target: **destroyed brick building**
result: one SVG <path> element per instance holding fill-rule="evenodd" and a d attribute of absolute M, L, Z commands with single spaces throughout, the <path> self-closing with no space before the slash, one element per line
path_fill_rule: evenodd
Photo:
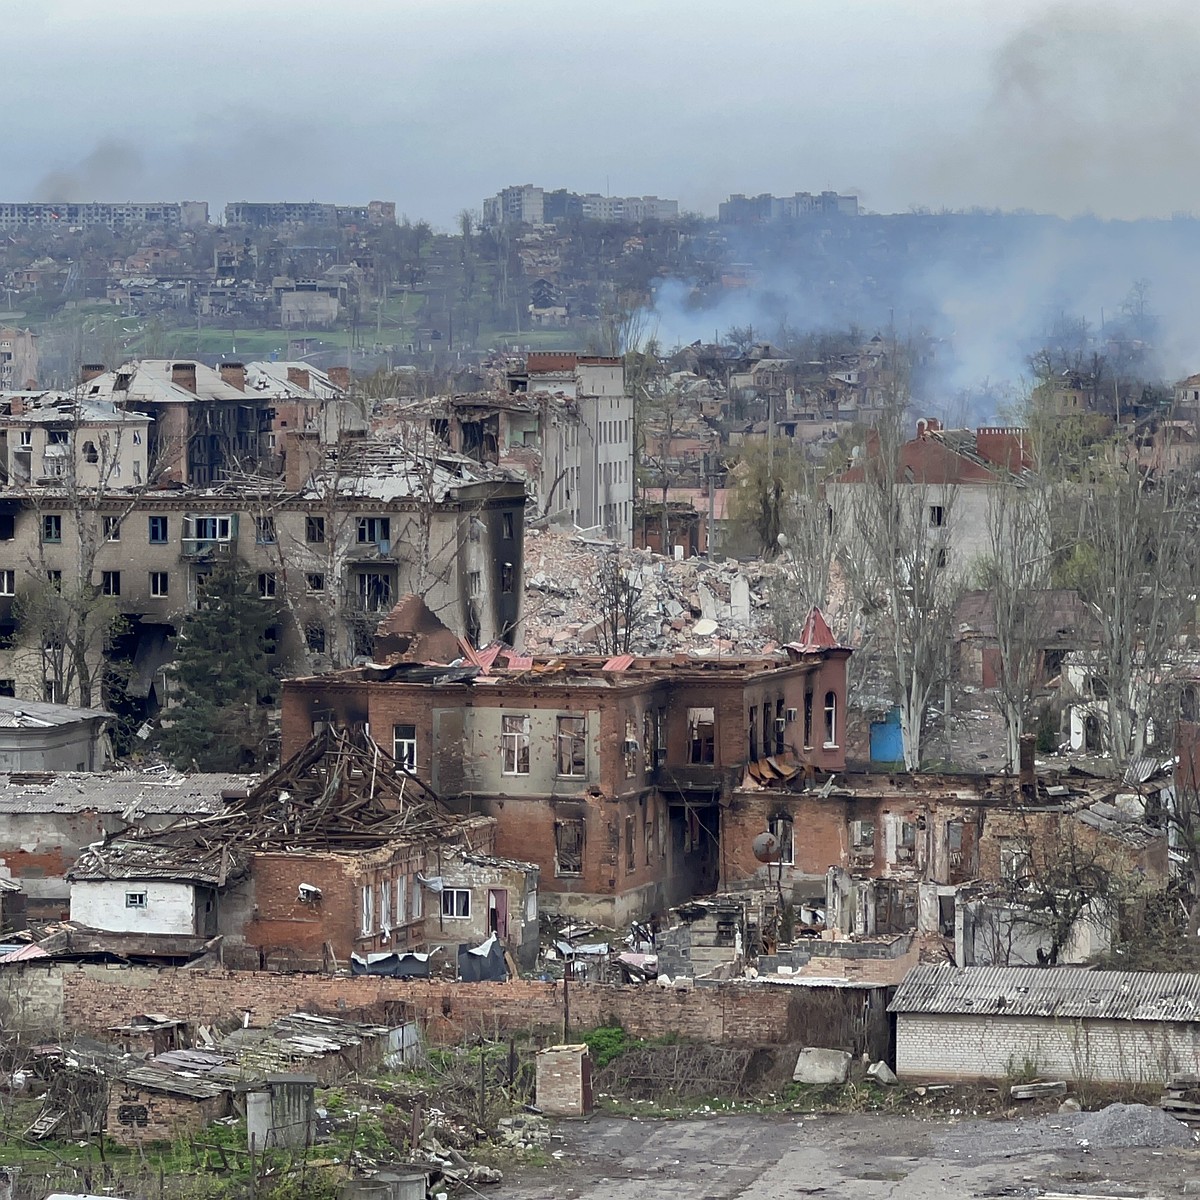
<path fill-rule="evenodd" d="M 464 643 L 455 662 L 435 665 L 415 654 L 382 655 L 363 667 L 285 682 L 283 700 L 283 754 L 292 754 L 321 728 L 367 728 L 459 812 L 484 812 L 495 820 L 497 852 L 536 861 L 547 903 L 595 920 L 619 923 L 713 888 L 725 869 L 720 814 L 750 763 L 790 776 L 842 770 L 847 648 L 838 647 L 819 613 L 812 612 L 801 639 L 781 655 L 740 657 L 522 656 L 496 645 L 477 652 Z"/>
<path fill-rule="evenodd" d="M 495 822 L 484 815 L 454 816 L 420 780 L 366 738 L 324 729 L 289 757 L 278 770 L 248 789 L 227 789 L 222 809 L 156 830 L 138 827 L 84 851 L 70 870 L 72 922 L 84 928 L 113 933 L 219 940 L 221 958 L 229 965 L 299 970 L 346 967 L 355 954 L 363 959 L 426 951 L 428 923 L 454 948 L 480 933 L 471 915 L 483 916 L 502 946 L 528 965 L 536 949 L 537 883 L 533 864 L 493 861 Z M 447 851 L 450 883 L 443 887 L 440 858 Z M 446 920 L 429 921 L 428 906 L 437 904 Z M 511 898 L 505 885 L 517 881 Z"/>

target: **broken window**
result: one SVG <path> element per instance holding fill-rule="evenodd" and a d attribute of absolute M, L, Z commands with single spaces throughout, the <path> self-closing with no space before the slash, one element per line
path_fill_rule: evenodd
<path fill-rule="evenodd" d="M 557 876 L 582 874 L 585 826 L 584 819 L 568 819 L 556 821 L 554 827 L 556 856 L 555 863 Z"/>
<path fill-rule="evenodd" d="M 442 916 L 446 918 L 463 919 L 469 919 L 471 915 L 471 894 L 469 890 L 458 888 L 445 888 L 441 894 L 441 906 Z"/>
<path fill-rule="evenodd" d="M 964 824 L 962 820 L 951 820 L 946 822 L 947 849 L 952 854 L 960 853 L 962 849 Z"/>
<path fill-rule="evenodd" d="M 42 520 L 42 543 L 57 543 L 62 541 L 62 516 L 58 514 L 44 514 Z"/>
<path fill-rule="evenodd" d="M 874 844 L 874 822 L 867 820 L 854 820 L 850 822 L 851 846 L 855 851 L 873 850 Z"/>
<path fill-rule="evenodd" d="M 369 885 L 365 885 L 360 888 L 360 936 L 367 937 L 374 932 L 374 888 Z"/>
<path fill-rule="evenodd" d="M 515 570 L 514 565 L 510 562 L 506 562 L 502 565 L 501 572 L 501 592 L 505 594 L 510 594 L 514 591 L 515 581 Z"/>
<path fill-rule="evenodd" d="M 398 724 L 393 726 L 393 757 L 400 766 L 410 771 L 415 770 L 417 754 L 416 729 L 415 724 Z"/>
<path fill-rule="evenodd" d="M 826 692 L 824 706 L 825 747 L 829 748 L 837 746 L 837 697 L 835 692 L 831 690 Z"/>
<path fill-rule="evenodd" d="M 418 876 L 414 875 L 411 881 L 411 916 L 413 921 L 419 920 L 422 916 L 423 912 L 423 899 L 420 882 Z"/>
<path fill-rule="evenodd" d="M 277 580 L 275 572 L 263 572 L 258 574 L 258 594 L 261 599 L 271 599 L 275 598 L 277 591 Z"/>
<path fill-rule="evenodd" d="M 689 763 L 698 764 L 711 764 L 715 762 L 715 709 L 710 708 L 688 708 L 687 713 L 689 736 Z"/>
<path fill-rule="evenodd" d="M 1180 716 L 1183 721 L 1192 723 L 1196 722 L 1198 709 L 1197 702 L 1197 691 L 1194 685 L 1186 685 L 1182 690 L 1180 704 Z"/>
<path fill-rule="evenodd" d="M 761 744 L 763 758 L 773 753 L 773 748 L 772 711 L 770 702 L 763 702 L 762 709 Z"/>
<path fill-rule="evenodd" d="M 361 544 L 390 542 L 390 518 L 384 517 L 359 517 L 357 524 L 357 542 Z"/>
<path fill-rule="evenodd" d="M 306 542 L 313 544 L 325 543 L 325 518 L 321 516 L 307 516 L 305 526 Z"/>
<path fill-rule="evenodd" d="M 932 527 L 939 528 L 945 525 L 945 510 L 943 505 L 930 505 L 928 510 L 929 524 Z"/>
<path fill-rule="evenodd" d="M 635 869 L 635 825 L 633 816 L 627 816 L 625 820 L 624 830 L 625 834 L 625 850 L 626 872 L 631 874 Z"/>
<path fill-rule="evenodd" d="M 101 571 L 101 592 L 104 596 L 117 597 L 121 596 L 121 573 L 117 571 Z"/>
<path fill-rule="evenodd" d="M 391 608 L 392 583 L 390 575 L 380 572 L 363 571 L 357 573 L 356 579 L 359 608 L 369 612 L 381 612 Z"/>
<path fill-rule="evenodd" d="M 390 880 L 383 880 L 379 886 L 379 928 L 385 935 L 389 935 L 391 930 L 391 918 L 390 909 L 391 887 Z"/>
<path fill-rule="evenodd" d="M 794 828 L 791 816 L 784 814 L 778 814 L 771 818 L 768 825 L 769 832 L 777 839 L 780 849 L 780 855 L 779 862 L 783 865 L 794 865 Z"/>
<path fill-rule="evenodd" d="M 112 542 L 119 541 L 121 532 L 121 523 L 119 518 L 115 516 L 105 516 L 103 519 L 103 535 L 106 540 Z"/>
<path fill-rule="evenodd" d="M 558 716 L 557 721 L 557 774 L 566 777 L 586 777 L 587 771 L 586 736 L 586 718 L 582 716 Z"/>
<path fill-rule="evenodd" d="M 502 535 L 505 540 L 512 540 L 514 537 L 514 516 L 512 512 L 504 512 L 502 515 Z"/>
<path fill-rule="evenodd" d="M 257 544 L 274 544 L 276 540 L 276 533 L 275 520 L 273 516 L 264 516 L 255 518 Z"/>
<path fill-rule="evenodd" d="M 812 747 L 812 738 L 814 703 L 814 694 L 811 687 L 805 692 L 804 705 L 804 733 L 803 740 L 805 748 Z"/>
<path fill-rule="evenodd" d="M 748 745 L 749 757 L 751 761 L 757 760 L 758 755 L 757 718 L 757 708 L 751 707 L 749 714 L 748 737 Z"/>
<path fill-rule="evenodd" d="M 307 592 L 314 594 L 324 593 L 325 589 L 325 575 L 321 572 L 308 572 L 305 576 Z"/>
<path fill-rule="evenodd" d="M 1013 837 L 1000 838 L 1000 873 L 1002 881 L 1021 886 L 1028 886 L 1032 875 L 1032 861 L 1030 844 L 1025 838 Z"/>
<path fill-rule="evenodd" d="M 530 771 L 530 718 L 526 715 L 503 715 L 502 720 L 502 773 L 506 775 L 527 775 Z"/>
<path fill-rule="evenodd" d="M 655 717 L 654 744 L 656 766 L 661 766 L 666 763 L 667 751 L 666 726 L 666 709 L 661 707 L 656 710 Z"/>
<path fill-rule="evenodd" d="M 307 649 L 311 652 L 317 654 L 325 653 L 326 647 L 326 629 L 321 623 L 312 623 L 305 626 L 305 638 Z"/>
<path fill-rule="evenodd" d="M 0 595 L 7 596 L 15 595 L 15 571 L 11 569 L 0 570 Z"/>
<path fill-rule="evenodd" d="M 777 700 L 775 710 L 775 750 L 776 754 L 782 755 L 786 749 L 785 742 L 786 720 L 784 702 L 782 697 Z"/>
<path fill-rule="evenodd" d="M 643 821 L 644 861 L 646 866 L 650 866 L 652 862 L 655 840 L 655 818 L 650 812 L 646 810 Z"/>
<path fill-rule="evenodd" d="M 139 909 L 143 909 L 147 907 L 147 893 L 144 891 L 136 891 L 134 892 L 126 892 L 125 897 L 126 908 Z"/>
<path fill-rule="evenodd" d="M 168 518 L 164 516 L 151 516 L 148 520 L 149 529 L 148 540 L 150 544 L 166 544 L 168 540 Z"/>
<path fill-rule="evenodd" d="M 395 883 L 396 897 L 396 908 L 395 919 L 397 927 L 407 924 L 408 893 L 410 882 L 409 877 L 405 875 L 397 878 Z"/>
<path fill-rule="evenodd" d="M 627 778 L 633 777 L 637 772 L 638 743 L 636 733 L 636 725 L 634 717 L 630 716 L 626 718 L 623 749 L 625 766 L 625 773 Z"/>

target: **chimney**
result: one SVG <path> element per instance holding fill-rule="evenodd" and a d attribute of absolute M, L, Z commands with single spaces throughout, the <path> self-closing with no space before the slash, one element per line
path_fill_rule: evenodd
<path fill-rule="evenodd" d="M 91 363 L 82 365 L 80 380 L 81 384 L 86 384 L 96 377 L 105 373 L 107 367 L 102 363 Z"/>
<path fill-rule="evenodd" d="M 309 372 L 307 368 L 288 366 L 288 382 L 303 389 L 308 390 L 310 385 L 310 381 Z"/>
<path fill-rule="evenodd" d="M 316 432 L 297 430 L 286 430 L 284 440 L 284 476 L 286 489 L 290 492 L 299 492 L 306 487 L 312 475 L 321 466 L 322 452 L 319 436 Z"/>
<path fill-rule="evenodd" d="M 26 411 L 26 406 L 23 398 L 19 396 L 13 396 L 10 402 L 9 409 L 9 415 L 14 417 L 24 415 Z"/>
<path fill-rule="evenodd" d="M 194 394 L 197 394 L 197 371 L 195 362 L 176 362 L 171 365 L 171 377 L 172 383 Z"/>
<path fill-rule="evenodd" d="M 340 390 L 344 392 L 349 392 L 352 384 L 350 368 L 345 366 L 335 366 L 328 369 L 327 374 L 332 384 Z"/>
<path fill-rule="evenodd" d="M 1019 776 L 1021 792 L 1026 798 L 1033 798 L 1036 792 L 1035 756 L 1036 742 L 1036 734 L 1022 734 L 1019 743 Z"/>
<path fill-rule="evenodd" d="M 246 382 L 246 369 L 243 363 L 237 362 L 227 362 L 220 364 L 219 370 L 222 381 L 228 385 L 244 393 Z"/>

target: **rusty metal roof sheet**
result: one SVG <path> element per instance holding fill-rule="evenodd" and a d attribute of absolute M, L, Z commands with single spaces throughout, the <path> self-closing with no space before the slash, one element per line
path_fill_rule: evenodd
<path fill-rule="evenodd" d="M 1037 968 L 980 967 L 966 968 L 939 965 L 914 967 L 900 985 L 888 1011 L 903 1014 L 925 1013 L 950 1015 L 1023 1016 L 1070 1019 L 1083 1018 L 1149 1021 L 1200 1022 L 1200 974 L 1146 972 L 1098 971 L 1073 967 Z"/>

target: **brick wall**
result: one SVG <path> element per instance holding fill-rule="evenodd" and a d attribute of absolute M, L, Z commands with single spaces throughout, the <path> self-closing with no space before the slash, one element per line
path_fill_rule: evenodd
<path fill-rule="evenodd" d="M 217 1097 L 197 1099 L 143 1089 L 136 1084 L 114 1079 L 110 1084 L 105 1127 L 109 1136 L 119 1144 L 129 1146 L 173 1140 L 182 1135 L 198 1132 L 211 1122 L 228 1114 L 232 1108 L 230 1092 Z"/>
<path fill-rule="evenodd" d="M 344 1015 L 406 1002 L 433 1041 L 452 1043 L 479 1036 L 539 1029 L 559 1035 L 563 1028 L 563 993 L 561 984 L 525 980 L 471 984 L 422 980 L 404 981 L 381 978 L 139 968 L 98 969 L 67 966 L 58 969 L 62 977 L 62 1023 L 69 1029 L 99 1034 L 141 1012 L 155 1011 L 202 1023 L 233 1014 L 250 1013 L 250 1024 L 260 1027 L 287 1013 L 306 1009 Z M 570 988 L 571 1031 L 577 1031 L 616 1021 L 636 1037 L 661 1037 L 669 1034 L 721 1043 L 751 1045 L 793 1042 L 809 1024 L 807 1009 L 830 990 L 738 984 L 680 991 L 648 987 L 577 984 Z M 843 993 L 861 1009 L 857 992 Z"/>
<path fill-rule="evenodd" d="M 1051 1018 L 901 1014 L 897 1016 L 896 1053 L 898 1075 L 909 1078 L 998 1079 L 1029 1064 L 1046 1077 L 1130 1083 L 1162 1083 L 1175 1074 L 1195 1075 L 1200 1067 L 1200 1024 L 1132 1021 L 1057 1021 Z"/>

